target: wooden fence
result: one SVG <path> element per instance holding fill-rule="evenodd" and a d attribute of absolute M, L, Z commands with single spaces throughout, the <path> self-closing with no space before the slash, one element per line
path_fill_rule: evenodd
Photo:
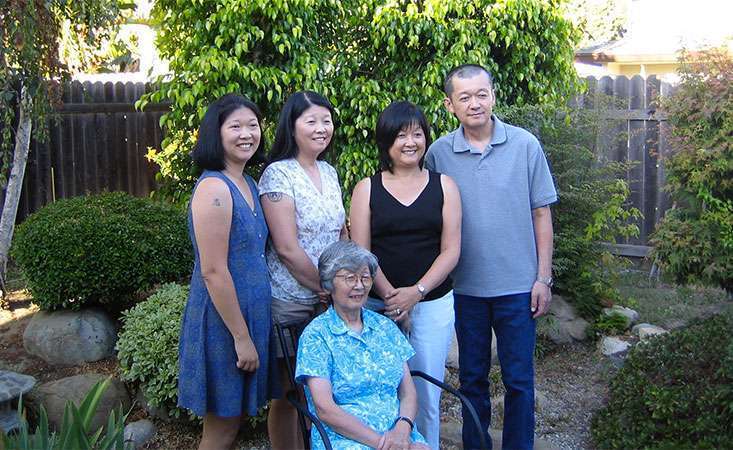
<path fill-rule="evenodd" d="M 638 237 L 629 239 L 617 246 L 616 251 L 631 256 L 645 256 L 649 249 L 646 244 L 654 228 L 671 204 L 668 194 L 664 191 L 665 181 L 664 157 L 669 155 L 671 150 L 667 139 L 668 127 L 665 114 L 659 110 L 660 98 L 669 97 L 674 91 L 674 86 L 653 76 L 646 78 L 639 76 L 629 78 L 621 76 L 613 78 L 607 76 L 599 79 L 587 77 L 588 89 L 586 94 L 576 99 L 577 106 L 593 108 L 600 104 L 600 97 L 610 100 L 610 105 L 605 102 L 604 111 L 608 119 L 599 136 L 598 149 L 608 160 L 634 162 L 633 166 L 627 171 L 626 178 L 631 190 L 631 204 L 640 210 L 644 216 L 638 223 L 640 233 Z"/>
<path fill-rule="evenodd" d="M 169 108 L 165 105 L 149 104 L 145 112 L 135 111 L 134 102 L 150 88 L 150 84 L 127 82 L 83 82 L 73 81 L 65 86 L 63 94 L 63 104 L 58 110 L 58 118 L 49 120 L 49 134 L 45 144 L 32 140 L 17 214 L 16 223 L 22 222 L 28 215 L 54 200 L 103 191 L 124 191 L 139 196 L 147 196 L 155 187 L 155 175 L 158 167 L 144 158 L 148 147 L 159 147 L 162 138 L 159 123 L 160 116 Z M 4 201 L 4 191 L 0 196 L 0 202 Z"/>
<path fill-rule="evenodd" d="M 51 121 L 49 141 L 43 144 L 32 142 L 18 214 L 17 223 L 29 214 L 55 199 L 103 191 L 122 190 L 138 196 L 148 195 L 155 187 L 156 166 L 144 158 L 148 147 L 159 148 L 161 140 L 159 118 L 167 109 L 167 105 L 148 105 L 145 112 L 135 111 L 134 102 L 151 87 L 145 83 L 73 82 L 66 86 L 59 122 Z M 671 203 L 663 188 L 665 182 L 664 165 L 660 157 L 670 152 L 665 136 L 665 117 L 657 109 L 657 96 L 669 96 L 673 87 L 653 77 L 645 78 L 637 76 L 630 79 L 623 77 L 588 78 L 589 89 L 586 94 L 577 98 L 575 104 L 591 109 L 598 104 L 598 94 L 612 96 L 617 109 L 608 110 L 608 125 L 599 138 L 599 147 L 610 160 L 638 162 L 626 173 L 631 189 L 631 201 L 645 216 L 639 223 L 640 236 L 623 243 L 621 252 L 632 255 L 645 253 L 647 239 L 654 226 Z"/>

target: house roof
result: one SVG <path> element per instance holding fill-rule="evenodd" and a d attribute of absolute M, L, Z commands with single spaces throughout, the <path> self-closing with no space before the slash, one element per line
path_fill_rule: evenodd
<path fill-rule="evenodd" d="M 678 52 L 683 48 L 693 52 L 707 46 L 718 46 L 733 40 L 733 27 L 730 19 L 733 15 L 733 3 L 729 0 L 631 0 L 630 4 L 628 30 L 624 37 L 618 40 L 578 50 L 575 58 L 577 62 L 592 63 L 617 62 L 634 63 L 665 63 L 678 61 Z"/>

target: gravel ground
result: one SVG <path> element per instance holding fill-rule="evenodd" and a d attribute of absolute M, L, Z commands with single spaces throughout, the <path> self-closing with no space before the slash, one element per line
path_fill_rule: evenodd
<path fill-rule="evenodd" d="M 608 381 L 614 369 L 602 356 L 591 342 L 558 346 L 550 344 L 542 357 L 536 361 L 537 419 L 536 436 L 554 445 L 560 449 L 592 449 L 590 439 L 590 423 L 593 413 L 601 407 L 607 394 Z M 443 395 L 441 405 L 441 421 L 460 421 L 460 402 L 452 395 Z M 493 368 L 490 376 L 491 382 L 492 405 L 503 396 L 504 390 L 500 380 L 499 368 Z M 500 429 L 502 422 L 501 408 L 493 407 L 492 412 L 492 428 Z M 449 369 L 445 380 L 455 387 L 459 386 L 457 371 Z M 448 444 L 441 448 L 448 450 L 456 447 Z"/>

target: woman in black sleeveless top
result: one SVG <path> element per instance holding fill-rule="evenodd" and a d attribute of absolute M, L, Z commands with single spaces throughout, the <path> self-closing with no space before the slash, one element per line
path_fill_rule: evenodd
<path fill-rule="evenodd" d="M 380 161 L 380 171 L 371 177 L 361 180 L 353 190 L 350 217 L 352 239 L 375 254 L 380 266 L 371 296 L 376 298 L 372 306 L 397 322 L 405 323 L 409 319 L 409 340 L 417 353 L 408 362 L 411 370 L 421 370 L 438 379 L 443 379 L 447 354 L 453 334 L 454 317 L 452 287 L 449 275 L 457 263 L 460 252 L 461 207 L 458 189 L 448 176 L 430 172 L 423 168 L 425 153 L 430 143 L 430 131 L 425 116 L 419 108 L 410 102 L 394 102 L 380 114 L 376 129 L 376 137 Z M 439 448 L 439 411 L 440 389 L 417 378 L 415 382 L 418 395 L 418 413 L 415 423 L 432 448 Z"/>

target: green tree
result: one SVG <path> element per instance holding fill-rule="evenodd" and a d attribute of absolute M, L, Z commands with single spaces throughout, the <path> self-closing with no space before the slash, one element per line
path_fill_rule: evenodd
<path fill-rule="evenodd" d="M 178 202 L 186 200 L 196 176 L 188 155 L 195 139 L 195 130 L 209 102 L 227 92 L 242 92 L 262 107 L 267 124 L 274 124 L 282 102 L 293 91 L 310 88 L 326 95 L 338 110 L 335 160 L 347 196 L 357 180 L 372 173 L 377 164 L 371 135 L 379 112 L 393 100 L 406 98 L 423 106 L 438 135 L 457 125 L 441 105 L 443 76 L 454 66 L 466 62 L 479 62 L 494 72 L 499 102 L 507 104 L 558 103 L 576 89 L 572 50 L 580 34 L 561 13 L 562 0 L 405 0 L 401 1 L 367 0 L 298 0 L 282 1 L 260 0 L 221 0 L 214 2 L 158 0 L 152 16 L 160 28 L 158 44 L 161 55 L 171 61 L 171 75 L 159 80 L 159 90 L 141 99 L 140 108 L 152 101 L 171 101 L 173 110 L 160 120 L 167 134 L 161 149 L 152 149 L 148 156 L 161 166 L 162 193 Z"/>
<path fill-rule="evenodd" d="M 651 242 L 655 246 L 653 256 L 659 264 L 680 282 L 689 283 L 700 282 L 720 285 L 733 295 L 733 138 L 733 59 L 726 49 L 712 49 L 700 53 L 695 57 L 685 54 L 680 69 L 681 81 L 677 91 L 663 106 L 667 110 L 671 127 L 671 143 L 675 151 L 666 161 L 668 189 L 675 201 L 675 207 L 667 213 L 655 232 Z"/>
<path fill-rule="evenodd" d="M 118 13 L 117 0 L 0 0 L 0 105 L 0 159 L 0 187 L 5 189 L 6 194 L 0 221 L 0 283 L 4 277 L 30 143 L 32 131 L 36 139 L 44 141 L 47 129 L 46 119 L 52 111 L 52 105 L 59 103 L 61 82 L 68 77 L 68 70 L 59 57 L 59 39 L 62 22 L 67 21 L 72 25 L 78 38 L 90 44 L 97 41 L 99 32 L 114 21 Z"/>

